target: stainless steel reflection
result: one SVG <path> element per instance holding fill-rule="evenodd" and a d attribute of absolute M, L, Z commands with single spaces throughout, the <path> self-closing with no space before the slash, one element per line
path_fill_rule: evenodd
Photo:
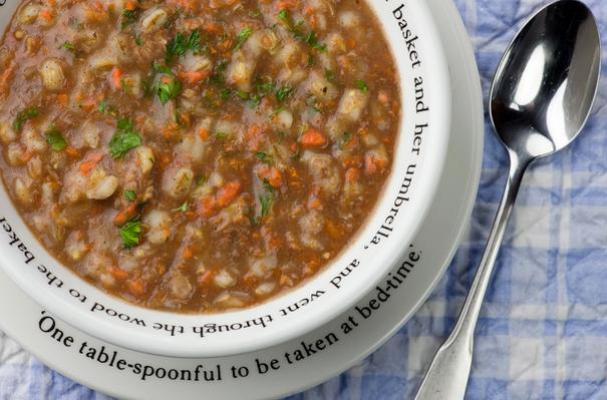
<path fill-rule="evenodd" d="M 561 0 L 549 5 L 537 13 L 524 27 L 509 47 L 496 73 L 490 96 L 490 113 L 493 125 L 509 155 L 510 167 L 506 188 L 480 265 L 454 331 L 437 353 L 416 397 L 419 400 L 452 400 L 464 398 L 473 357 L 474 331 L 508 221 L 514 205 L 525 171 L 534 160 L 551 155 L 567 146 L 579 135 L 589 116 L 598 86 L 601 57 L 600 38 L 595 18 L 584 4 L 575 0 Z"/>

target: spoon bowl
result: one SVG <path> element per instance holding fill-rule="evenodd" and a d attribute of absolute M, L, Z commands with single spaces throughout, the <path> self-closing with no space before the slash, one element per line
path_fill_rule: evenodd
<path fill-rule="evenodd" d="M 511 44 L 497 71 L 490 94 L 490 114 L 495 129 L 505 146 L 523 157 L 534 158 L 548 156 L 570 144 L 581 131 L 589 115 L 597 90 L 601 64 L 599 31 L 595 19 L 586 5 L 576 0 L 562 0 L 554 3 L 537 13 Z"/>

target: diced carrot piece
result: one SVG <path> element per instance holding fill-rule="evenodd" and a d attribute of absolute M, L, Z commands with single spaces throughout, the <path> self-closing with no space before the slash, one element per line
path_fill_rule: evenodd
<path fill-rule="evenodd" d="M 358 168 L 349 168 L 346 172 L 345 178 L 346 182 L 351 183 L 357 182 L 360 178 L 361 172 Z"/>
<path fill-rule="evenodd" d="M 114 221 L 115 225 L 120 226 L 124 225 L 125 224 L 133 218 L 137 214 L 137 210 L 138 206 L 136 203 L 131 203 L 124 209 L 118 213 L 114 219 Z"/>
<path fill-rule="evenodd" d="M 115 278 L 118 280 L 125 280 L 129 276 L 128 272 L 120 268 L 116 267 L 112 267 L 110 270 L 110 272 L 114 278 Z"/>
<path fill-rule="evenodd" d="M 194 255 L 192 250 L 189 246 L 185 248 L 184 249 L 182 255 L 185 260 L 189 260 L 193 258 Z"/>
<path fill-rule="evenodd" d="M 63 106 L 67 106 L 69 102 L 69 96 L 66 94 L 58 94 L 57 97 L 57 102 Z"/>
<path fill-rule="evenodd" d="M 126 2 L 125 7 L 126 10 L 133 11 L 137 9 L 137 3 L 134 1 L 130 0 Z"/>
<path fill-rule="evenodd" d="M 4 71 L 0 76 L 0 95 L 3 95 L 7 93 L 9 84 L 14 74 L 16 67 L 15 63 L 11 63 L 11 65 L 7 68 Z"/>
<path fill-rule="evenodd" d="M 365 154 L 365 174 L 372 175 L 380 171 L 383 171 L 387 166 L 387 161 L 385 160 L 379 159 L 375 157 L 371 154 Z"/>
<path fill-rule="evenodd" d="M 279 11 L 288 10 L 293 9 L 297 7 L 299 2 L 296 0 L 282 0 L 277 3 L 276 8 Z"/>
<path fill-rule="evenodd" d="M 65 151 L 68 156 L 72 158 L 76 158 L 80 155 L 79 151 L 75 148 L 71 146 L 68 146 Z"/>
<path fill-rule="evenodd" d="M 122 79 L 124 74 L 122 70 L 116 67 L 112 69 L 111 76 L 111 80 L 114 87 L 114 88 L 118 90 L 122 89 Z"/>
<path fill-rule="evenodd" d="M 303 134 L 300 140 L 303 147 L 308 149 L 313 148 L 321 148 L 327 145 L 328 141 L 325 135 L 321 132 L 313 128 L 311 128 Z"/>
<path fill-rule="evenodd" d="M 328 220 L 325 225 L 326 230 L 329 235 L 332 239 L 337 240 L 343 237 L 344 230 L 339 227 L 336 223 L 330 220 Z"/>
<path fill-rule="evenodd" d="M 201 82 L 205 79 L 210 76 L 210 71 L 183 71 L 178 74 L 181 79 L 187 84 L 191 85 L 195 85 Z"/>
<path fill-rule="evenodd" d="M 145 292 L 145 288 L 143 284 L 143 283 L 139 280 L 128 281 L 127 286 L 128 290 L 134 295 L 137 296 L 141 296 L 146 293 Z"/>
<path fill-rule="evenodd" d="M 260 170 L 259 176 L 262 180 L 266 180 L 272 187 L 276 188 L 280 188 L 283 184 L 283 180 L 282 173 L 277 168 L 273 167 L 265 167 Z"/>
<path fill-rule="evenodd" d="M 209 271 L 211 270 L 207 271 L 202 275 L 198 278 L 198 282 L 199 286 L 207 285 L 207 284 L 211 283 L 212 280 L 214 275 L 213 271 Z"/>
<path fill-rule="evenodd" d="M 199 214 L 203 216 L 204 217 L 210 217 L 215 213 L 217 204 L 215 198 L 211 196 L 207 196 L 201 200 L 198 210 Z"/>
<path fill-rule="evenodd" d="M 198 132 L 199 137 L 204 141 L 208 140 L 210 136 L 209 130 L 205 128 L 201 128 Z"/>
<path fill-rule="evenodd" d="M 252 125 L 247 131 L 245 135 L 246 140 L 249 150 L 254 151 L 258 151 L 261 149 L 261 145 L 264 139 L 263 131 L 261 127 L 257 125 Z"/>
<path fill-rule="evenodd" d="M 222 30 L 220 25 L 216 23 L 212 22 L 208 22 L 210 23 L 205 24 L 203 29 L 207 32 L 216 34 L 221 33 Z"/>
<path fill-rule="evenodd" d="M 83 175 L 88 176 L 96 167 L 103 158 L 103 154 L 98 153 L 94 155 L 80 165 L 80 170 Z"/>
<path fill-rule="evenodd" d="M 52 22 L 54 17 L 52 12 L 49 10 L 43 10 L 40 12 L 40 16 L 46 21 L 50 23 L 51 22 Z"/>
<path fill-rule="evenodd" d="M 26 150 L 28 151 L 24 151 L 23 155 L 21 157 L 22 162 L 28 162 L 33 157 L 34 153 L 32 151 Z"/>
<path fill-rule="evenodd" d="M 226 207 L 234 201 L 240 192 L 241 188 L 241 183 L 237 181 L 233 181 L 228 183 L 218 191 L 217 196 L 217 204 L 222 208 Z"/>

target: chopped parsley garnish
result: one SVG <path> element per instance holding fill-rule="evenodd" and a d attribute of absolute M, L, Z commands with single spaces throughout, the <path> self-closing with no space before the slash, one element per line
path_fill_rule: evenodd
<path fill-rule="evenodd" d="M 108 104 L 106 100 L 104 100 L 99 104 L 98 111 L 105 114 L 108 110 Z"/>
<path fill-rule="evenodd" d="M 179 96 L 181 94 L 182 88 L 181 82 L 174 76 L 165 76 L 161 77 L 161 78 L 157 87 L 157 93 L 160 100 L 162 104 L 165 104 Z"/>
<path fill-rule="evenodd" d="M 122 19 L 121 28 L 124 29 L 138 20 L 140 12 L 141 11 L 137 9 L 133 10 L 129 10 L 125 9 L 122 14 Z"/>
<path fill-rule="evenodd" d="M 242 91 L 241 92 L 240 90 L 236 92 L 236 95 L 242 100 L 249 100 L 250 96 L 249 97 L 249 93 Z"/>
<path fill-rule="evenodd" d="M 171 63 L 174 59 L 185 55 L 187 51 L 191 51 L 196 54 L 200 53 L 201 49 L 201 36 L 199 31 L 193 31 L 188 38 L 182 33 L 177 34 L 175 38 L 170 41 L 167 45 L 165 58 L 167 63 Z"/>
<path fill-rule="evenodd" d="M 278 15 L 278 19 L 283 22 L 287 29 L 290 31 L 294 38 L 307 44 L 312 48 L 323 52 L 327 50 L 326 44 L 320 43 L 317 35 L 313 30 L 306 34 L 302 29 L 305 21 L 299 21 L 296 23 L 293 22 L 291 16 L 287 10 L 281 10 Z"/>
<path fill-rule="evenodd" d="M 293 92 L 293 88 L 292 88 L 288 86 L 284 86 L 276 91 L 276 99 L 280 102 L 284 102 Z"/>
<path fill-rule="evenodd" d="M 142 143 L 142 139 L 138 132 L 135 131 L 133 122 L 129 119 L 123 118 L 118 121 L 117 130 L 115 134 L 112 138 L 109 144 L 111 154 L 114 159 L 118 159 L 122 158 L 131 150 L 141 145 Z"/>
<path fill-rule="evenodd" d="M 241 48 L 245 43 L 252 35 L 253 34 L 253 30 L 251 28 L 247 27 L 240 31 L 238 35 L 237 36 L 237 43 L 234 49 L 235 50 L 237 50 Z"/>
<path fill-rule="evenodd" d="M 47 143 L 51 146 L 52 150 L 56 152 L 60 152 L 64 150 L 68 147 L 68 144 L 61 132 L 61 131 L 54 126 L 51 126 L 49 130 L 45 133 Z"/>
<path fill-rule="evenodd" d="M 107 100 L 104 100 L 100 102 L 98 109 L 99 112 L 103 114 L 112 115 L 117 115 L 116 111 L 115 107 L 114 107 L 107 102 Z"/>
<path fill-rule="evenodd" d="M 189 211 L 189 203 L 186 201 L 179 207 L 173 210 L 173 211 L 178 212 L 185 213 Z"/>
<path fill-rule="evenodd" d="M 135 191 L 131 190 L 127 190 L 124 194 L 126 199 L 131 202 L 132 202 L 136 201 L 137 197 L 137 195 Z"/>
<path fill-rule="evenodd" d="M 272 164 L 272 156 L 264 152 L 257 152 L 256 155 L 257 158 L 264 163 L 269 165 Z"/>
<path fill-rule="evenodd" d="M 273 207 L 275 200 L 275 190 L 268 182 L 264 180 L 263 185 L 265 189 L 265 193 L 259 196 L 258 198 L 260 205 L 260 215 L 256 217 L 254 222 L 257 224 L 261 223 L 261 221 L 269 215 Z"/>
<path fill-rule="evenodd" d="M 275 85 L 271 82 L 261 82 L 256 85 L 256 87 L 259 93 L 260 94 L 264 96 L 268 94 L 273 92 L 275 89 Z"/>
<path fill-rule="evenodd" d="M 369 88 L 366 82 L 362 80 L 357 80 L 356 84 L 357 84 L 358 89 L 365 93 L 367 93 L 369 90 Z"/>
<path fill-rule="evenodd" d="M 261 206 L 261 219 L 266 218 L 269 214 L 273 205 L 274 199 L 272 194 L 268 193 L 265 194 L 259 197 L 260 202 Z"/>
<path fill-rule="evenodd" d="M 120 235 L 122 239 L 124 247 L 127 249 L 131 249 L 139 245 L 141 240 L 142 229 L 142 225 L 140 221 L 135 220 L 127 223 L 120 229 Z"/>
<path fill-rule="evenodd" d="M 311 47 L 317 50 L 321 51 L 325 51 L 328 49 L 327 48 L 326 44 L 324 44 L 320 43 L 316 34 L 314 31 L 311 31 L 306 37 L 304 41 Z"/>
<path fill-rule="evenodd" d="M 225 88 L 220 91 L 220 96 L 223 101 L 227 101 L 230 97 L 231 95 L 231 91 L 232 90 Z"/>
<path fill-rule="evenodd" d="M 224 73 L 227 68 L 228 64 L 227 60 L 223 60 L 218 63 L 214 69 L 212 76 L 210 78 L 210 82 L 217 86 L 222 87 L 225 85 L 225 80 Z"/>
<path fill-rule="evenodd" d="M 224 140 L 228 138 L 228 133 L 224 132 L 216 132 L 215 135 L 218 140 Z"/>
<path fill-rule="evenodd" d="M 38 117 L 40 113 L 39 109 L 36 107 L 30 107 L 18 113 L 18 114 L 13 123 L 13 130 L 18 133 L 23 129 L 23 127 L 28 120 Z"/>
<path fill-rule="evenodd" d="M 287 24 L 290 24 L 290 19 L 288 11 L 285 8 L 278 13 L 278 17 L 279 19 Z"/>
<path fill-rule="evenodd" d="M 72 42 L 66 41 L 59 47 L 61 48 L 71 52 L 75 54 L 76 52 L 76 48 L 74 44 Z"/>
<path fill-rule="evenodd" d="M 135 38 L 135 42 L 137 46 L 141 46 L 145 43 L 144 42 L 140 35 L 136 35 Z"/>

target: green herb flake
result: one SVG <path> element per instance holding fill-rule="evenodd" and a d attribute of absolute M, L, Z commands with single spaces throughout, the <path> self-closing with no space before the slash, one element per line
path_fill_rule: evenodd
<path fill-rule="evenodd" d="M 142 225 L 140 221 L 135 220 L 127 223 L 120 229 L 120 237 L 122 238 L 123 244 L 126 249 L 131 249 L 139 245 L 141 240 L 142 229 Z"/>
<path fill-rule="evenodd" d="M 104 100 L 99 104 L 98 111 L 104 114 L 108 111 L 108 104 L 106 100 Z"/>
<path fill-rule="evenodd" d="M 135 40 L 136 45 L 140 47 L 144 44 L 144 42 L 140 35 L 136 35 Z"/>
<path fill-rule="evenodd" d="M 369 90 L 369 88 L 366 82 L 362 80 L 357 80 L 356 84 L 357 84 L 358 89 L 365 93 L 367 93 Z"/>
<path fill-rule="evenodd" d="M 45 134 L 47 143 L 51 146 L 52 150 L 56 152 L 60 152 L 64 150 L 69 146 L 66 140 L 63 136 L 60 130 L 55 127 L 56 126 L 51 126 L 49 130 Z"/>
<path fill-rule="evenodd" d="M 183 33 L 179 33 L 167 44 L 166 53 L 165 59 L 168 64 L 175 60 L 175 59 L 185 55 L 188 51 L 192 51 L 193 53 L 197 54 L 201 52 L 201 36 L 199 31 L 193 31 L 188 38 Z"/>
<path fill-rule="evenodd" d="M 133 122 L 129 119 L 123 118 L 118 121 L 117 131 L 110 141 L 109 145 L 111 154 L 114 159 L 118 159 L 122 158 L 131 150 L 142 145 L 142 139 L 138 132 L 135 131 Z"/>
<path fill-rule="evenodd" d="M 287 24 L 290 24 L 290 18 L 289 13 L 285 8 L 278 13 L 278 19 L 282 21 Z"/>
<path fill-rule="evenodd" d="M 261 206 L 261 219 L 265 218 L 269 215 L 273 205 L 274 201 L 273 195 L 268 193 L 263 195 L 259 197 L 259 199 Z"/>
<path fill-rule="evenodd" d="M 157 87 L 157 93 L 160 100 L 163 105 L 176 98 L 181 94 L 182 90 L 182 85 L 180 81 L 174 76 L 168 77 L 163 77 Z"/>
<path fill-rule="evenodd" d="M 130 202 L 135 202 L 137 199 L 137 195 L 135 191 L 131 190 L 127 190 L 124 194 L 125 198 Z"/>
<path fill-rule="evenodd" d="M 223 101 L 227 101 L 230 97 L 231 95 L 231 91 L 232 90 L 225 88 L 220 91 L 220 97 Z"/>
<path fill-rule="evenodd" d="M 60 49 L 64 49 L 75 54 L 76 52 L 76 48 L 74 44 L 72 42 L 66 41 L 60 47 Z"/>
<path fill-rule="evenodd" d="M 276 91 L 276 98 L 279 102 L 283 102 L 288 99 L 287 98 L 291 96 L 293 92 L 293 88 L 292 88 L 288 86 L 284 86 Z"/>
<path fill-rule="evenodd" d="M 125 9 L 122 13 L 122 18 L 121 27 L 123 30 L 138 20 L 140 12 L 141 11 L 137 9 L 133 10 L 129 10 Z"/>
<path fill-rule="evenodd" d="M 271 155 L 268 154 L 264 152 L 257 152 L 256 155 L 257 158 L 261 161 L 266 164 L 271 165 L 273 160 Z"/>
<path fill-rule="evenodd" d="M 189 203 L 186 201 L 179 207 L 173 210 L 175 212 L 179 212 L 184 213 L 188 212 L 190 207 L 189 208 Z"/>
<path fill-rule="evenodd" d="M 23 129 L 23 127 L 27 121 L 35 118 L 39 116 L 41 111 L 36 107 L 30 107 L 18 113 L 18 114 L 13 123 L 13 130 L 18 133 Z"/>
<path fill-rule="evenodd" d="M 269 215 L 274 205 L 276 195 L 275 190 L 269 183 L 267 180 L 264 180 L 263 184 L 265 191 L 265 193 L 259 196 L 258 199 L 261 207 L 260 211 L 260 215 L 255 219 L 258 224 L 265 218 Z"/>
<path fill-rule="evenodd" d="M 241 92 L 240 90 L 236 92 L 236 94 L 240 99 L 245 101 L 250 99 L 249 93 L 242 91 Z"/>
<path fill-rule="evenodd" d="M 235 50 L 237 50 L 241 48 L 245 43 L 252 35 L 253 34 L 253 30 L 251 28 L 247 27 L 247 28 L 242 29 L 238 35 L 237 36 L 237 43 L 234 49 Z"/>
<path fill-rule="evenodd" d="M 228 133 L 224 132 L 216 132 L 215 135 L 218 140 L 224 140 L 228 138 L 229 137 Z"/>
<path fill-rule="evenodd" d="M 327 48 L 326 44 L 323 44 L 319 42 L 317 35 L 314 31 L 312 31 L 305 37 L 304 41 L 311 47 L 322 52 L 326 51 L 328 49 Z"/>

